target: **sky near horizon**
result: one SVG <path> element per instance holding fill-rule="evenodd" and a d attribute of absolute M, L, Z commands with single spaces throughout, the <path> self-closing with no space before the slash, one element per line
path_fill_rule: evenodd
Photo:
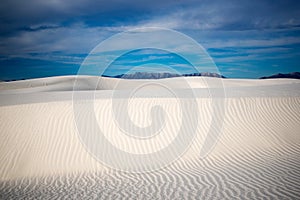
<path fill-rule="evenodd" d="M 33 78 L 61 75 L 71 75 L 76 74 L 81 64 L 90 51 L 101 42 L 118 33 L 136 28 L 149 27 L 158 27 L 175 30 L 184 34 L 198 42 L 207 52 L 213 60 L 221 74 L 230 78 L 256 78 L 277 73 L 285 73 L 300 71 L 300 2 L 296 0 L 198 0 L 171 0 L 153 1 L 130 0 L 126 1 L 120 0 L 100 1 L 82 0 L 67 0 L 63 1 L 55 0 L 44 1 L 40 0 L 3 0 L 0 5 L 0 80 L 7 80 Z M 168 66 L 174 64 L 172 68 L 178 71 L 185 61 L 171 53 L 156 51 L 140 51 L 138 55 L 128 54 L 127 58 L 118 59 L 115 66 L 106 71 L 113 75 L 124 73 L 123 69 L 129 66 L 136 66 L 156 63 L 157 70 L 163 69 L 162 65 Z"/>

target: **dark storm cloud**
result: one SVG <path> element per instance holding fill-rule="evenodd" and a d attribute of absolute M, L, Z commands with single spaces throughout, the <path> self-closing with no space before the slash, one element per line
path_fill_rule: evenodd
<path fill-rule="evenodd" d="M 2 32 L 8 32 L 17 28 L 28 27 L 38 24 L 57 23 L 62 25 L 66 24 L 70 21 L 84 21 L 88 24 L 93 25 L 97 25 L 120 22 L 120 23 L 127 18 L 135 19 L 139 19 L 143 16 L 161 12 L 167 10 L 184 5 L 189 3 L 182 3 L 178 1 L 169 0 L 165 1 L 158 1 L 154 3 L 151 1 L 145 1 L 135 0 L 131 1 L 117 0 L 84 1 L 86 0 L 64 0 L 66 1 L 52 0 L 47 1 L 41 0 L 29 0 L 25 1 L 19 0 L 8 0 L 6 1 L 2 1 L 0 5 L 0 20 L 2 28 Z"/>
<path fill-rule="evenodd" d="M 87 36 L 94 41 L 91 37 L 96 35 L 100 38 L 107 36 L 109 31 L 113 33 L 140 26 L 156 26 L 176 29 L 182 31 L 192 30 L 207 31 L 235 31 L 268 30 L 287 29 L 291 31 L 300 27 L 300 3 L 296 0 L 227 0 L 217 0 L 213 1 L 209 0 L 191 0 L 185 1 L 175 0 L 149 1 L 133 0 L 129 1 L 119 0 L 102 0 L 98 1 L 84 0 L 66 0 L 62 1 L 56 0 L 29 0 L 25 1 L 19 0 L 6 0 L 1 2 L 0 7 L 0 50 L 18 48 L 14 45 L 20 45 L 19 50 L 25 49 L 21 45 L 30 45 L 33 50 L 36 42 L 40 46 L 46 42 L 51 41 L 44 38 L 51 38 L 52 44 L 57 44 L 57 42 L 66 41 L 74 36 L 78 37 L 78 34 L 82 34 L 82 37 Z M 292 32 L 286 32 L 292 36 Z"/>
<path fill-rule="evenodd" d="M 222 0 L 212 1 L 207 0 L 193 1 L 176 1 L 172 0 L 156 1 L 148 1 L 135 0 L 127 1 L 121 0 L 99 1 L 69 0 L 62 1 L 56 0 L 43 1 L 39 0 L 29 0 L 25 1 L 17 0 L 7 0 L 0 3 L 0 22 L 2 27 L 1 32 L 5 33 L 22 28 L 29 28 L 36 25 L 47 26 L 47 24 L 54 24 L 67 25 L 71 22 L 81 21 L 91 26 L 99 26 L 136 24 L 139 21 L 149 21 L 156 18 L 172 16 L 176 20 L 184 25 L 184 23 L 192 22 L 196 27 L 205 28 L 212 28 L 236 30 L 270 28 L 283 28 L 298 27 L 300 23 L 299 18 L 300 3 L 296 0 L 283 0 L 279 1 L 261 0 L 230 0 L 226 1 Z"/>

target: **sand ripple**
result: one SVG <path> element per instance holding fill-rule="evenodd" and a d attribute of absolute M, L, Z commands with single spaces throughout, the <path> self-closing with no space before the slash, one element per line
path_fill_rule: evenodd
<path fill-rule="evenodd" d="M 259 199 L 263 198 L 272 199 L 300 199 L 300 103 L 300 97 L 294 96 L 274 96 L 270 97 L 266 95 L 257 97 L 249 95 L 241 97 L 233 96 L 225 98 L 225 113 L 222 132 L 215 147 L 204 157 L 200 157 L 200 151 L 212 118 L 211 102 L 209 98 L 197 98 L 200 120 L 196 130 L 197 134 L 192 144 L 182 157 L 164 168 L 144 173 L 131 173 L 110 168 L 96 161 L 94 157 L 84 148 L 78 136 L 71 101 L 67 99 L 60 101 L 6 105 L 0 106 L 0 199 L 55 199 L 59 198 L 72 199 Z M 168 117 L 165 128 L 167 135 L 159 141 L 166 144 L 172 141 L 171 135 L 179 128 L 170 125 L 170 121 L 176 121 L 180 117 L 177 104 L 171 98 L 159 98 L 153 99 L 141 98 L 135 100 L 133 107 L 129 109 L 132 120 L 147 126 L 152 121 L 141 117 L 155 104 L 159 103 L 164 106 Z M 109 99 L 98 98 L 95 102 L 98 123 L 111 134 L 117 133 L 117 127 L 112 124 L 108 114 L 111 112 Z M 138 145 L 128 146 L 129 142 L 112 136 L 111 140 L 122 148 L 126 148 L 130 152 L 152 152 L 153 148 L 157 148 L 155 141 L 153 145 Z M 81 116 L 83 120 L 87 120 L 85 116 Z"/>

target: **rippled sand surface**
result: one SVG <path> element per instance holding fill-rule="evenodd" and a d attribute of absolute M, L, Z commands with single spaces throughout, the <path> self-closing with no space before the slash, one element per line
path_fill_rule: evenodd
<path fill-rule="evenodd" d="M 208 90 L 207 83 L 214 83 L 214 78 L 184 78 L 190 88 L 182 87 L 181 78 L 164 79 L 156 82 L 165 85 L 177 95 L 173 96 L 164 90 L 156 90 L 157 85 L 145 89 L 128 103 L 128 115 L 132 121 L 142 127 L 146 127 L 152 124 L 151 108 L 159 105 L 165 112 L 165 123 L 160 133 L 147 140 L 137 141 L 123 134 L 112 113 L 114 91 L 118 90 L 120 95 L 118 101 L 127 101 L 126 94 L 140 85 L 147 84 L 147 81 L 122 80 L 121 84 L 116 79 L 102 78 L 99 83 L 97 77 L 80 77 L 76 91 L 80 98 L 79 102 L 87 102 L 86 97 L 93 95 L 93 107 L 96 120 L 110 142 L 124 151 L 134 154 L 150 154 L 168 146 L 174 139 L 181 125 L 182 113 L 197 112 L 199 119 L 197 127 L 187 126 L 183 131 L 187 133 L 196 132 L 191 144 L 181 156 L 168 165 L 158 169 L 136 173 L 119 170 L 97 160 L 82 143 L 74 114 L 73 89 L 74 77 L 51 77 L 53 78 L 38 79 L 0 84 L 0 199 L 37 198 L 48 199 L 63 198 L 89 199 L 93 198 L 110 199 L 222 199 L 255 199 L 265 197 L 271 199 L 300 199 L 300 81 L 288 79 L 282 80 L 224 80 L 225 96 L 210 96 L 211 93 L 217 94 L 222 91 L 217 83 Z M 198 105 L 196 112 L 192 107 L 179 105 L 178 101 L 189 103 L 188 91 L 192 88 L 195 95 L 194 99 Z M 90 131 L 89 124 L 90 118 L 83 113 L 76 119 L 87 123 L 86 131 Z M 218 128 L 214 124 L 222 124 L 215 137 L 208 134 L 209 130 Z M 201 155 L 203 145 L 211 146 L 205 155 Z M 96 91 L 91 87 L 97 83 Z M 123 158 L 115 156 L 116 161 Z M 154 91 L 149 97 L 149 91 Z M 219 121 L 212 123 L 213 119 Z M 191 124 L 194 119 L 189 119 Z"/>

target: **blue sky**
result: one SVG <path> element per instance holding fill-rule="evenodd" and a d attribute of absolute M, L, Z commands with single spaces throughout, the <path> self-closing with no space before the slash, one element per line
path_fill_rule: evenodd
<path fill-rule="evenodd" d="M 0 5 L 0 80 L 6 80 L 76 74 L 82 62 L 92 49 L 102 41 L 117 33 L 140 27 L 159 27 L 172 29 L 181 32 L 194 39 L 205 48 L 214 61 L 220 72 L 227 77 L 236 78 L 256 78 L 281 72 L 286 73 L 300 70 L 300 2 L 296 0 L 226 0 L 188 0 L 184 1 L 176 0 L 149 1 L 133 0 L 124 1 L 120 0 L 100 1 L 80 0 L 67 0 L 63 1 L 55 0 L 44 1 L 40 0 L 3 0 Z M 181 67 L 185 61 L 169 52 L 150 51 L 140 51 L 139 56 L 131 54 L 119 59 L 106 72 L 112 74 L 119 74 L 123 73 L 122 69 L 133 66 L 144 65 L 150 70 L 153 66 L 158 70 L 164 71 L 164 66 L 170 66 L 184 73 L 192 70 Z"/>
<path fill-rule="evenodd" d="M 103 74 L 112 75 L 116 75 L 124 73 L 133 73 L 136 71 L 159 72 L 173 72 L 172 69 L 176 69 L 177 73 L 194 73 L 198 72 L 194 70 L 191 64 L 183 58 L 176 54 L 161 50 L 153 49 L 137 49 L 139 50 L 134 50 L 127 53 L 119 57 L 105 70 Z M 121 69 L 117 71 L 115 69 Z"/>

